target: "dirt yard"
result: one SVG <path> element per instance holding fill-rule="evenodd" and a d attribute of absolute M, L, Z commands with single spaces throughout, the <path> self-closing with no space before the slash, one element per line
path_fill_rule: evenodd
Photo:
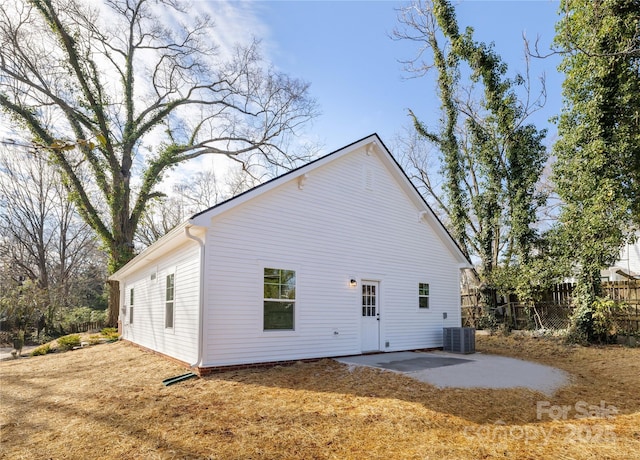
<path fill-rule="evenodd" d="M 640 459 L 640 349 L 617 347 L 571 347 L 554 340 L 511 337 L 478 337 L 478 350 L 554 365 L 572 374 L 572 383 L 551 398 L 528 390 L 439 389 L 390 372 L 361 368 L 351 368 L 330 360 L 261 370 L 229 372 L 164 387 L 161 380 L 187 372 L 169 361 L 122 342 L 99 345 L 75 351 L 0 363 L 0 459 L 201 459 L 299 459 L 477 459 L 481 458 L 544 459 Z"/>

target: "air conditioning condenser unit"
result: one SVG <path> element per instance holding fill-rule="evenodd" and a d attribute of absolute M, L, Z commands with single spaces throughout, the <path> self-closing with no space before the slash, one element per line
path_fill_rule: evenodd
<path fill-rule="evenodd" d="M 447 327 L 443 329 L 443 350 L 448 352 L 468 354 L 475 353 L 475 328 L 457 327 Z"/>

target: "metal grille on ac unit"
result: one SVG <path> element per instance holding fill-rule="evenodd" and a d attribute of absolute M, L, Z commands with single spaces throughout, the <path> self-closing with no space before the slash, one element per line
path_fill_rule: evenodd
<path fill-rule="evenodd" d="M 456 353 L 462 353 L 466 354 L 475 353 L 475 328 L 455 327 L 447 327 L 443 329 L 443 350 Z"/>

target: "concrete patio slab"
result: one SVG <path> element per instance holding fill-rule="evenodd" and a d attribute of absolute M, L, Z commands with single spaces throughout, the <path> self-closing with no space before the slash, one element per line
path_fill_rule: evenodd
<path fill-rule="evenodd" d="M 437 351 L 432 352 L 396 352 L 345 357 L 335 359 L 339 362 L 350 365 L 375 367 L 402 373 L 408 376 L 441 388 L 449 387 L 456 388 L 489 388 L 493 389 L 510 388 L 525 388 L 551 395 L 570 382 L 570 375 L 559 369 L 523 360 L 479 353 L 464 355 Z"/>

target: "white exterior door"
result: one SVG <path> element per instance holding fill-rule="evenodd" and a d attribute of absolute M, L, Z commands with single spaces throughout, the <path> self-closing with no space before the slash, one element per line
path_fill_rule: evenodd
<path fill-rule="evenodd" d="M 380 351 L 379 341 L 380 327 L 379 283 L 374 281 L 362 281 L 361 312 L 361 352 Z"/>

